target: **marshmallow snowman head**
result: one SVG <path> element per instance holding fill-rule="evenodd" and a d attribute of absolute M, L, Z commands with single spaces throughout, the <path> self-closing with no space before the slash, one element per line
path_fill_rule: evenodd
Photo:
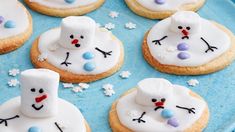
<path fill-rule="evenodd" d="M 89 47 L 90 46 L 91 46 L 94 40 L 95 36 L 96 24 L 94 20 L 88 17 L 84 16 L 71 16 L 63 19 L 61 25 L 61 31 L 59 40 L 59 44 L 63 47 L 67 49 L 71 49 L 76 50 Z"/>
<path fill-rule="evenodd" d="M 59 81 L 59 74 L 53 71 L 46 69 L 28 69 L 30 70 L 23 71 L 21 74 L 20 80 L 21 88 L 21 104 L 20 109 L 23 114 L 29 117 L 34 118 L 42 118 L 49 117 L 53 116 L 57 114 L 58 91 Z"/>
<path fill-rule="evenodd" d="M 182 38 L 184 36 L 189 36 L 195 34 L 200 33 L 201 29 L 201 18 L 197 13 L 190 11 L 180 11 L 171 16 L 171 21 L 170 30 L 176 33 L 182 34 Z"/>
<path fill-rule="evenodd" d="M 171 83 L 167 80 L 160 78 L 147 78 L 149 79 L 145 79 L 139 82 L 137 88 L 136 103 L 140 105 L 147 106 L 163 106 L 165 102 L 169 99 L 172 93 L 173 89 L 173 87 Z"/>

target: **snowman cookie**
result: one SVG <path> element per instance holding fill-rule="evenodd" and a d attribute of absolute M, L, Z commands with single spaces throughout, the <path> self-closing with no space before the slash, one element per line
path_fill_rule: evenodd
<path fill-rule="evenodd" d="M 61 17 L 83 15 L 92 11 L 100 7 L 105 1 L 106 0 L 24 0 L 27 5 L 32 9 L 43 14 L 49 15 L 50 16 L 54 16 Z"/>
<path fill-rule="evenodd" d="M 159 22 L 148 31 L 145 36 L 142 47 L 144 57 L 148 63 L 158 70 L 164 72 L 172 74 L 183 75 L 195 75 L 212 73 L 222 69 L 230 64 L 234 60 L 235 54 L 235 38 L 233 34 L 227 29 L 223 26 L 211 21 L 202 18 L 197 14 L 193 12 L 189 11 L 181 11 L 176 13 L 172 16 Z"/>
<path fill-rule="evenodd" d="M 177 132 L 181 131 L 188 132 L 197 132 L 202 131 L 207 125 L 209 118 L 209 110 L 206 102 L 198 95 L 185 87 L 179 85 L 175 85 L 164 79 L 158 78 L 148 78 L 139 82 L 137 88 L 131 90 L 126 93 L 119 99 L 113 104 L 109 114 L 109 119 L 112 130 L 116 132 L 130 132 L 134 131 L 143 132 Z"/>
<path fill-rule="evenodd" d="M 0 110 L 0 131 L 3 132 L 90 132 L 90 129 L 84 118 L 79 110 L 72 104 L 62 99 L 58 98 L 59 74 L 53 71 L 46 69 L 31 69 L 22 72 L 20 77 L 21 89 L 21 97 L 16 97 L 8 101 L 1 105 Z"/>
<path fill-rule="evenodd" d="M 104 28 L 97 27 L 94 20 L 88 17 L 82 16 L 72 16 L 63 19 L 60 27 L 52 29 L 42 34 L 34 43 L 31 50 L 31 60 L 35 67 L 47 68 L 56 71 L 60 73 L 61 81 L 74 83 L 83 82 L 89 82 L 104 78 L 114 73 L 119 70 L 123 63 L 124 57 L 124 52 L 122 42 L 118 39 L 109 31 Z"/>
<path fill-rule="evenodd" d="M 206 0 L 125 0 L 125 1 L 131 10 L 137 14 L 144 17 L 151 19 L 162 19 L 170 16 L 176 12 L 179 11 L 196 11 L 200 8 L 202 7 Z"/>
<path fill-rule="evenodd" d="M 31 16 L 27 10 L 21 3 L 16 0 L 1 0 L 0 5 L 0 54 L 6 53 L 14 50 L 18 48 L 23 45 L 25 41 L 27 41 L 30 36 L 32 32 L 32 20 Z"/>

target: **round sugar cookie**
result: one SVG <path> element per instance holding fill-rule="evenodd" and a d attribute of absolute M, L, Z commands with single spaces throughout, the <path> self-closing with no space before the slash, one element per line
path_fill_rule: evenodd
<path fill-rule="evenodd" d="M 27 10 L 21 3 L 16 0 L 1 0 L 0 9 L 0 54 L 2 54 L 15 50 L 21 46 L 28 40 L 32 33 L 32 19 L 30 14 Z"/>
<path fill-rule="evenodd" d="M 172 84 L 168 81 L 164 79 L 158 78 L 148 78 L 139 82 L 137 88 L 132 89 L 128 91 L 116 101 L 113 104 L 110 110 L 109 117 L 110 126 L 114 132 L 129 132 L 138 131 L 145 132 L 160 131 L 158 132 L 169 131 L 174 132 L 179 131 L 190 132 L 195 131 L 202 131 L 207 125 L 209 118 L 209 110 L 206 102 L 198 95 L 185 87 L 177 85 Z"/>
<path fill-rule="evenodd" d="M 152 27 L 145 35 L 142 47 L 143 55 L 147 62 L 156 69 L 162 72 L 173 74 L 182 75 L 193 75 L 208 74 L 222 69 L 231 64 L 234 59 L 235 55 L 235 38 L 232 32 L 223 26 L 217 23 L 202 18 L 197 14 L 193 12 L 189 11 L 181 11 L 176 13 L 172 16 L 168 18 L 161 21 Z"/>
<path fill-rule="evenodd" d="M 151 19 L 162 19 L 170 16 L 176 12 L 185 10 L 186 11 L 196 11 L 200 9 L 204 4 L 206 0 L 125 0 L 126 3 L 131 10 L 137 14 L 144 17 Z"/>
<path fill-rule="evenodd" d="M 105 1 L 106 0 L 24 0 L 27 5 L 32 9 L 40 13 L 45 14 L 51 16 L 61 17 L 74 16 L 83 15 L 92 11 L 93 11 L 101 6 Z"/>
<path fill-rule="evenodd" d="M 21 72 L 20 78 L 21 88 L 21 96 L 13 98 L 1 105 L 0 110 L 0 131 L 3 132 L 17 132 L 15 131 L 24 132 L 73 132 L 77 131 L 82 132 L 89 132 L 91 131 L 88 125 L 80 111 L 72 104 L 58 97 L 59 78 L 59 74 L 53 71 L 46 69 L 31 69 Z"/>
<path fill-rule="evenodd" d="M 51 69 L 59 73 L 63 82 L 77 83 L 80 82 L 90 82 L 98 80 L 109 76 L 119 70 L 123 63 L 124 57 L 124 51 L 123 46 L 121 41 L 117 38 L 109 31 L 103 28 L 97 27 L 95 21 L 89 17 L 81 16 L 72 16 L 63 19 L 60 27 L 48 30 L 36 39 L 32 47 L 31 52 L 31 61 L 35 67 Z"/>

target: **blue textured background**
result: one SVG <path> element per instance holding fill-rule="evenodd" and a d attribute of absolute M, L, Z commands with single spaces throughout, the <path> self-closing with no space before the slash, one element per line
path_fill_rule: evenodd
<path fill-rule="evenodd" d="M 134 87 L 138 81 L 148 77 L 160 77 L 165 78 L 173 82 L 173 83 L 187 86 L 186 82 L 191 78 L 195 78 L 200 81 L 200 85 L 196 87 L 189 87 L 205 98 L 209 105 L 211 117 L 208 126 L 205 130 L 206 132 L 223 131 L 231 131 L 235 126 L 235 65 L 234 63 L 227 68 L 219 72 L 213 74 L 201 76 L 178 76 L 161 73 L 155 70 L 145 62 L 142 56 L 141 49 L 141 45 L 144 33 L 158 21 L 150 20 L 137 16 L 129 10 L 123 0 L 106 0 L 106 3 L 99 9 L 94 12 L 87 14 L 103 25 L 110 22 L 114 23 L 117 27 L 112 32 L 121 40 L 123 41 L 125 49 L 125 62 L 121 70 L 129 70 L 132 74 L 131 78 L 124 80 L 119 78 L 120 71 L 114 75 L 108 78 L 92 83 L 89 89 L 88 89 L 82 93 L 73 93 L 71 90 L 62 88 L 62 84 L 60 87 L 59 94 L 61 98 L 65 99 L 79 107 L 94 132 L 107 132 L 111 131 L 108 121 L 108 113 L 112 102 L 127 90 Z M 32 43 L 37 36 L 51 28 L 56 27 L 60 24 L 61 18 L 58 18 L 42 15 L 30 10 L 33 17 L 34 25 L 34 33 L 25 45 L 19 49 L 13 52 L 4 55 L 0 55 L 0 104 L 11 98 L 19 95 L 19 88 L 9 88 L 7 84 L 8 80 L 13 79 L 13 77 L 8 76 L 8 70 L 15 68 L 22 70 L 33 68 L 29 57 L 29 53 Z M 235 33 L 235 4 L 230 0 L 208 0 L 206 4 L 199 12 L 201 16 L 218 22 L 226 26 Z M 106 83 L 110 83 L 114 85 L 116 93 L 113 97 L 109 97 L 104 96 L 101 86 Z M 133 30 L 128 30 L 123 27 L 128 22 L 132 22 L 137 24 L 137 28 Z M 120 17 L 114 19 L 110 18 L 108 15 L 111 10 L 120 12 Z"/>

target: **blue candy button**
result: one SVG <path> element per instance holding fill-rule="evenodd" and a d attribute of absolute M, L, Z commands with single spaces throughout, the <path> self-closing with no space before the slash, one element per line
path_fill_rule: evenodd
<path fill-rule="evenodd" d="M 74 0 L 64 0 L 65 2 L 70 4 L 76 1 Z"/>
<path fill-rule="evenodd" d="M 160 4 L 164 4 L 165 2 L 165 0 L 155 0 L 155 3 Z"/>
<path fill-rule="evenodd" d="M 184 60 L 190 58 L 190 55 L 188 53 L 184 52 L 180 52 L 178 55 L 178 58 L 182 60 Z"/>
<path fill-rule="evenodd" d="M 39 127 L 33 126 L 34 127 L 30 127 L 28 130 L 28 132 L 42 132 L 42 131 Z"/>
<path fill-rule="evenodd" d="M 93 59 L 95 55 L 94 54 L 90 52 L 87 52 L 83 54 L 83 58 L 87 60 Z"/>
<path fill-rule="evenodd" d="M 86 63 L 84 66 L 84 70 L 89 71 L 93 71 L 96 67 L 94 63 L 90 62 Z"/>
<path fill-rule="evenodd" d="M 5 28 L 15 28 L 16 27 L 16 23 L 14 21 L 8 20 L 4 25 Z"/>
<path fill-rule="evenodd" d="M 164 109 L 161 113 L 161 115 L 162 117 L 167 119 L 173 117 L 173 115 L 174 115 L 172 111 L 168 109 Z"/>

